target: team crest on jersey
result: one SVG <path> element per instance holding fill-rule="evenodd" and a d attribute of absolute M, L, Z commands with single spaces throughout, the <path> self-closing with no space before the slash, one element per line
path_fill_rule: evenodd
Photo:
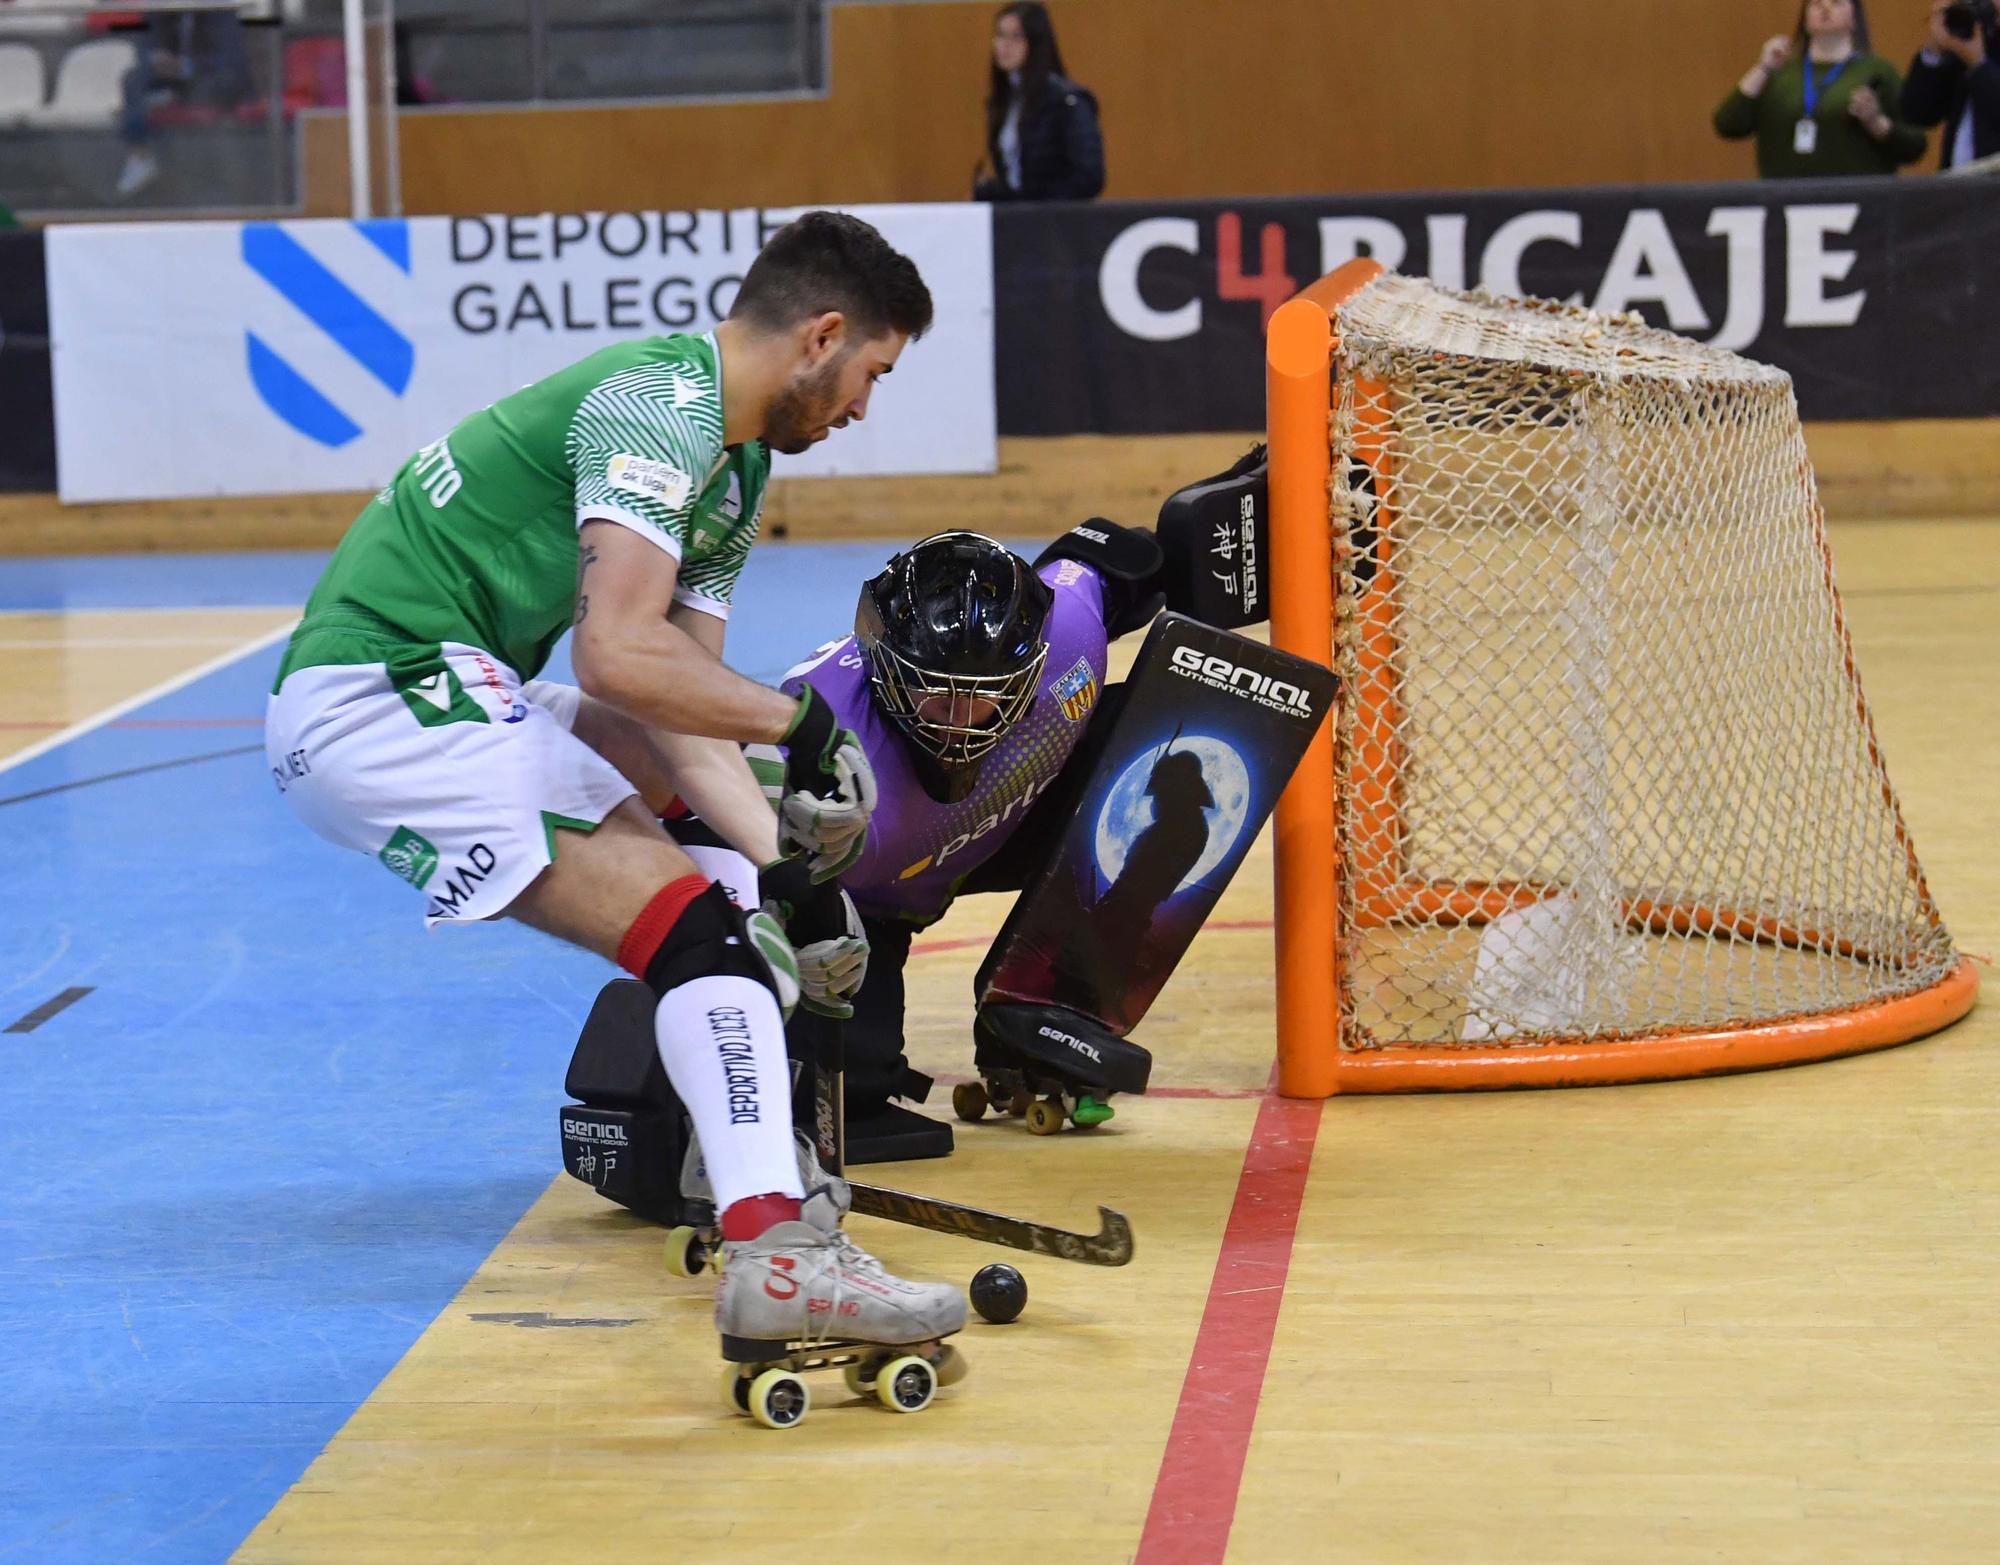
<path fill-rule="evenodd" d="M 1055 681 L 1051 688 L 1059 702 L 1064 717 L 1072 723 L 1079 722 L 1093 709 L 1097 694 L 1096 677 L 1087 658 L 1079 658 L 1076 664 Z"/>
<path fill-rule="evenodd" d="M 1068 558 L 1059 562 L 1053 585 L 1058 588 L 1070 586 L 1081 580 L 1087 568 L 1083 563 Z"/>

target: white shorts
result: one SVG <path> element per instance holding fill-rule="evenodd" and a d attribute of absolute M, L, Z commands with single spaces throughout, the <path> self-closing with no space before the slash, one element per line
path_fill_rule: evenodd
<path fill-rule="evenodd" d="M 591 830 L 636 789 L 611 764 L 570 733 L 580 698 L 573 687 L 520 679 L 504 663 L 473 647 L 445 642 L 440 660 L 394 671 L 385 663 L 313 666 L 294 671 L 267 704 L 266 755 L 274 781 L 296 814 L 317 833 L 338 845 L 369 854 L 427 896 L 426 925 L 491 918 L 501 913 L 554 860 L 556 827 Z"/>

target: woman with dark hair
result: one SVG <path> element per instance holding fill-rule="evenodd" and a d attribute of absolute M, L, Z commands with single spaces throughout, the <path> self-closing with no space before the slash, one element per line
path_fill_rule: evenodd
<path fill-rule="evenodd" d="M 1016 0 L 1002 8 L 995 17 L 987 110 L 987 149 L 990 168 L 975 170 L 974 198 L 991 201 L 1016 200 L 1091 199 L 1101 193 L 1105 182 L 1103 146 L 1094 95 L 1067 77 L 1047 8 L 1037 0 Z"/>
<path fill-rule="evenodd" d="M 1757 61 L 1717 109 L 1713 125 L 1727 139 L 1757 138 L 1757 172 L 1766 179 L 1887 174 L 1921 156 L 1927 143 L 1924 132 L 1897 119 L 1902 82 L 1892 63 L 1871 53 L 1863 0 L 1803 0 L 1793 36 L 1768 39 Z"/>

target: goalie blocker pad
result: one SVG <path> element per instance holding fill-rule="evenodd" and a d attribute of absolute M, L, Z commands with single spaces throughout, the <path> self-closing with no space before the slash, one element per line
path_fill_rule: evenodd
<path fill-rule="evenodd" d="M 1067 819 L 1041 866 L 1033 872 L 974 981 L 978 1002 L 1060 1006 L 1122 1038 L 1140 1021 L 1227 885 L 1332 704 L 1337 677 L 1321 666 L 1170 612 L 1155 621 L 1140 649 L 1118 710 L 1096 725 L 1065 772 Z"/>
<path fill-rule="evenodd" d="M 1268 463 L 1266 446 L 1258 445 L 1224 472 L 1188 485 L 1169 497 L 1160 509 L 1156 535 L 1163 554 L 1167 609 L 1226 630 L 1268 619 Z"/>

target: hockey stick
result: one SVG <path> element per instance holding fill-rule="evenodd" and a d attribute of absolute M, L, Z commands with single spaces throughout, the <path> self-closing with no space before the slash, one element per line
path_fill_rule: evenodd
<path fill-rule="evenodd" d="M 927 1196 L 850 1181 L 854 1212 L 1060 1259 L 1101 1266 L 1124 1266 L 1133 1258 L 1134 1242 L 1130 1224 L 1121 1212 L 1099 1205 L 1100 1229 L 1094 1234 L 1075 1232 Z"/>
<path fill-rule="evenodd" d="M 1130 1224 L 1121 1212 L 1099 1205 L 1100 1229 L 1095 1235 L 1073 1232 L 931 1197 L 850 1181 L 854 1211 L 922 1228 L 1086 1264 L 1122 1267 L 1132 1259 L 1134 1247 Z M 817 1017 L 805 1030 L 814 1092 L 815 1141 L 823 1168 L 840 1173 L 844 1164 L 841 1130 L 843 1125 L 844 1041 L 839 1022 Z"/>

